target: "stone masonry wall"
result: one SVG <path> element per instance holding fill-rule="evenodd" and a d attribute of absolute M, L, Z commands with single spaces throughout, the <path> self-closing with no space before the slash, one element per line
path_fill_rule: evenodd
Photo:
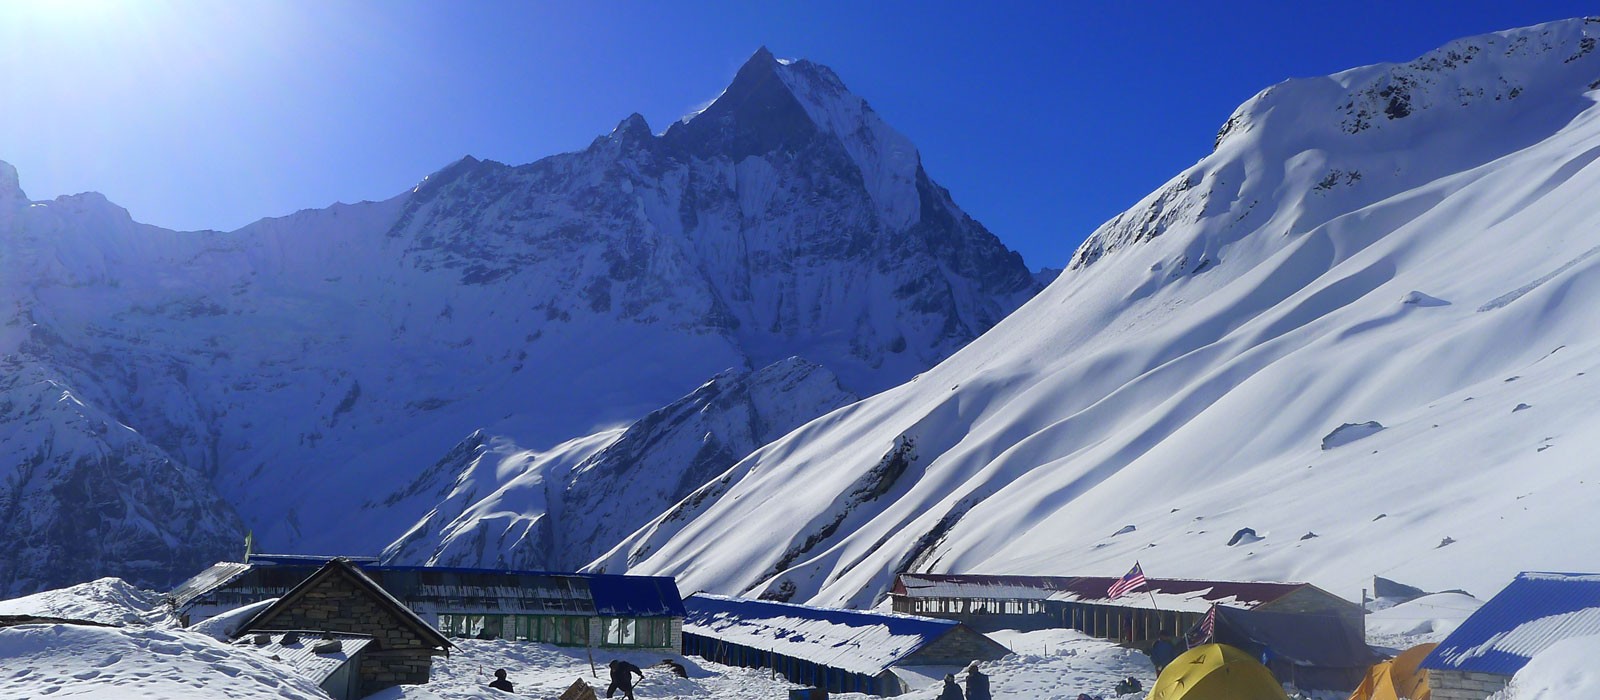
<path fill-rule="evenodd" d="M 1439 670 L 1429 670 L 1429 686 L 1433 700 L 1484 700 L 1493 694 L 1501 690 L 1508 684 L 1510 677 L 1504 675 L 1470 672 Z"/>
<path fill-rule="evenodd" d="M 419 684 L 428 682 L 433 649 L 367 592 L 339 574 L 327 577 L 271 620 L 267 626 L 278 629 L 320 630 L 369 635 L 376 641 L 364 654 L 359 670 L 362 694 L 366 695 L 397 684 Z"/>

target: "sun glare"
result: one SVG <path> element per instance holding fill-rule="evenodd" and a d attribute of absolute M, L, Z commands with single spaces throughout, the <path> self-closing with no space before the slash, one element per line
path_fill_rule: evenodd
<path fill-rule="evenodd" d="M 2 3 L 0 6 L 9 10 L 9 14 L 20 15 L 20 19 L 56 26 L 69 25 L 103 25 L 138 11 L 139 4 L 125 0 L 24 0 Z"/>

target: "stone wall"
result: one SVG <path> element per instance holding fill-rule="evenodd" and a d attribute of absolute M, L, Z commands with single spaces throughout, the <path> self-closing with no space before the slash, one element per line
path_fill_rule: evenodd
<path fill-rule="evenodd" d="M 428 682 L 434 650 L 407 625 L 394 615 L 384 603 L 340 574 L 335 573 L 324 578 L 264 625 L 269 628 L 343 632 L 372 636 L 376 642 L 364 652 L 359 671 L 363 696 L 399 684 L 420 684 Z"/>
<path fill-rule="evenodd" d="M 1429 669 L 1429 686 L 1433 700 L 1483 700 L 1505 688 L 1510 680 L 1510 676 L 1495 674 Z"/>
<path fill-rule="evenodd" d="M 399 649 L 393 650 L 365 651 L 359 668 L 361 696 L 365 696 L 399 684 L 424 684 L 428 682 L 431 670 L 431 654 L 413 649 Z"/>

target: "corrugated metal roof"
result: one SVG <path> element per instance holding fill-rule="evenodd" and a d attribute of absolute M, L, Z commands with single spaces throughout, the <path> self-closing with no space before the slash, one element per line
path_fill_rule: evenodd
<path fill-rule="evenodd" d="M 684 623 L 684 633 L 696 634 L 856 673 L 876 675 L 960 625 L 954 621 L 898 614 L 838 609 L 735 598 L 708 594 L 696 594 L 683 601 L 688 613 Z"/>
<path fill-rule="evenodd" d="M 1149 578 L 1144 585 L 1114 600 L 1108 597 L 1108 590 L 1118 577 L 1091 576 L 1087 577 L 1019 576 L 968 574 L 908 574 L 899 575 L 894 586 L 894 593 L 915 597 L 1049 600 L 1144 608 L 1153 596 L 1159 609 L 1179 611 L 1205 611 L 1213 604 L 1252 609 L 1277 600 L 1307 585 L 1293 582 L 1252 582 Z"/>
<path fill-rule="evenodd" d="M 1538 652 L 1562 639 L 1600 634 L 1600 574 L 1524 572 L 1469 617 L 1421 663 L 1422 668 L 1513 675 Z"/>
<path fill-rule="evenodd" d="M 171 591 L 167 596 L 179 610 L 186 607 L 191 601 L 198 597 L 232 582 L 251 569 L 251 565 L 237 562 L 219 562 L 187 580 Z"/>
<path fill-rule="evenodd" d="M 332 675 L 342 666 L 373 641 L 371 636 L 315 631 L 272 631 L 247 635 L 233 642 L 237 646 L 244 647 L 281 662 L 319 685 Z M 322 643 L 330 640 L 339 642 L 337 651 L 316 652 Z M 262 644 L 256 641 L 258 636 L 265 637 L 268 643 Z"/>
<path fill-rule="evenodd" d="M 513 570 L 415 566 L 387 566 L 352 561 L 363 573 L 418 612 L 469 612 L 489 614 L 525 613 L 542 614 L 591 614 L 644 617 L 685 615 L 683 603 L 674 578 L 607 574 L 555 573 Z M 296 572 L 295 582 L 314 573 L 332 558 L 295 555 L 276 555 L 252 557 L 252 564 L 221 562 L 189 580 L 171 595 L 181 610 L 200 597 L 225 588 L 253 570 L 276 572 Z M 282 596 L 294 585 L 285 581 L 280 587 L 259 587 L 262 597 Z M 438 583 L 424 583 L 421 574 L 444 576 Z M 494 598 L 492 607 L 472 603 Z"/>
<path fill-rule="evenodd" d="M 289 554 L 250 554 L 247 558 L 247 563 L 270 565 L 278 564 L 291 565 L 309 565 L 315 567 L 319 567 L 336 558 L 343 558 L 359 564 L 375 564 L 379 562 L 379 557 L 365 556 L 344 556 Z"/>

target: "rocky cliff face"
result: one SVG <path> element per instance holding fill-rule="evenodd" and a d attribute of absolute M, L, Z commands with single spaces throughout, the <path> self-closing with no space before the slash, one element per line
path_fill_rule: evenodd
<path fill-rule="evenodd" d="M 387 496 L 444 463 L 463 435 L 480 434 L 540 452 L 584 444 L 676 400 L 725 370 L 747 372 L 797 355 L 828 370 L 849 391 L 865 394 L 906 380 L 984 331 L 1040 288 L 1017 256 L 953 204 L 921 168 L 916 151 L 823 66 L 779 60 L 757 52 L 713 105 L 657 135 L 635 115 L 584 150 L 514 167 L 465 157 L 390 200 L 304 211 L 227 232 L 175 232 L 138 224 L 123 210 L 93 193 L 30 203 L 9 166 L 0 167 L 1 355 L 36 367 L 191 475 L 215 488 L 268 549 L 375 553 L 423 519 L 439 502 Z M 51 572 L 38 585 L 61 585 L 106 571 Z M 21 430 L 28 416 L 0 411 L 0 429 Z M 541 512 L 537 503 L 502 503 L 517 512 Z M 416 552 L 448 548 L 409 539 Z M 167 566 L 171 576 L 188 574 L 185 564 Z"/>

